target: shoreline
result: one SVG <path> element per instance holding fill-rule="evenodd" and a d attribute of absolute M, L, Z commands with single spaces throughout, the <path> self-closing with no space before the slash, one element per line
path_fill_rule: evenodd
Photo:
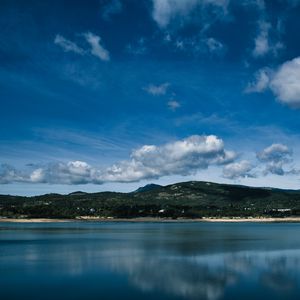
<path fill-rule="evenodd" d="M 153 218 L 155 217 L 131 218 L 133 219 L 124 218 L 120 218 L 116 219 L 112 218 L 106 218 L 80 217 L 82 218 L 70 219 L 62 219 L 40 218 L 0 218 L 0 223 L 57 223 L 80 222 L 120 222 L 137 223 L 141 222 L 150 223 L 186 223 L 190 222 L 199 223 L 203 222 L 216 223 L 273 223 L 300 223 L 300 217 L 273 218 L 264 217 L 260 218 L 242 218 L 234 217 L 230 218 L 226 217 L 222 218 L 215 218 L 211 217 L 207 218 L 185 219 Z"/>
<path fill-rule="evenodd" d="M 59 219 L 41 218 L 18 218 L 0 218 L 0 223 L 59 223 L 72 222 L 72 220 L 70 219 Z"/>

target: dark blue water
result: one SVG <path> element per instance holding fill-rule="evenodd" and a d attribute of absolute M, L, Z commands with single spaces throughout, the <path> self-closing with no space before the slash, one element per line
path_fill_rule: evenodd
<path fill-rule="evenodd" d="M 219 299 L 300 299 L 300 224 L 198 223 L 86 223 L 58 223 L 22 224 L 0 223 L 0 299 L 90 299 L 202 299 L 214 300 Z"/>

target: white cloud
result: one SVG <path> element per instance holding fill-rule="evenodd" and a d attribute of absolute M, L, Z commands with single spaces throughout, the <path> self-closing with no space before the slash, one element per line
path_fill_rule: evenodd
<path fill-rule="evenodd" d="M 259 70 L 255 75 L 255 80 L 249 84 L 245 90 L 246 93 L 250 93 L 257 92 L 257 93 L 262 92 L 268 88 L 270 81 L 270 70 L 266 68 Z"/>
<path fill-rule="evenodd" d="M 150 84 L 146 87 L 143 89 L 150 94 L 155 96 L 164 95 L 167 93 L 167 90 L 170 85 L 169 83 L 165 83 L 158 85 Z"/>
<path fill-rule="evenodd" d="M 23 175 L 22 173 L 11 166 L 7 164 L 1 164 L 0 167 L 0 184 L 6 184 L 12 182 L 18 181 L 22 181 L 24 176 Z"/>
<path fill-rule="evenodd" d="M 146 145 L 134 151 L 131 156 L 131 160 L 124 161 L 109 168 L 105 171 L 103 177 L 104 181 L 119 181 L 123 182 L 136 181 L 143 179 L 156 178 L 168 175 L 187 175 L 192 174 L 199 170 L 208 168 L 211 165 L 220 165 L 232 162 L 237 157 L 234 152 L 225 150 L 223 141 L 217 137 L 212 135 L 208 136 L 200 136 L 196 135 L 171 143 L 160 146 Z"/>
<path fill-rule="evenodd" d="M 260 164 L 255 167 L 247 160 L 236 161 L 237 155 L 235 152 L 226 150 L 223 140 L 213 135 L 196 135 L 159 146 L 155 145 L 145 145 L 133 151 L 129 159 L 118 162 L 106 168 L 96 168 L 83 161 L 76 161 L 53 163 L 38 167 L 30 166 L 30 170 L 25 172 L 14 168 L 8 165 L 0 165 L 0 184 L 5 184 L 14 182 L 33 183 L 64 184 L 68 185 L 85 184 L 100 184 L 112 182 L 135 182 L 143 180 L 156 179 L 166 176 L 184 176 L 193 175 L 199 171 L 206 169 L 213 166 L 218 167 L 223 166 L 223 177 L 228 179 L 251 178 L 258 176 L 253 171 L 258 168 L 263 171 L 258 173 L 264 175 L 272 174 L 279 175 L 298 175 L 300 170 L 293 167 L 292 152 L 290 148 L 283 144 L 273 144 L 255 155 Z"/>
<path fill-rule="evenodd" d="M 54 40 L 54 42 L 55 44 L 60 46 L 65 52 L 73 52 L 81 55 L 85 54 L 85 50 L 81 48 L 73 42 L 64 38 L 64 37 L 58 34 L 57 34 Z"/>
<path fill-rule="evenodd" d="M 271 24 L 267 22 L 263 21 L 260 21 L 259 24 L 259 33 L 257 37 L 255 39 L 255 46 L 253 52 L 253 56 L 258 57 L 263 56 L 268 53 L 270 49 L 269 40 L 269 31 L 271 27 Z"/>
<path fill-rule="evenodd" d="M 153 4 L 153 8 L 152 15 L 157 24 L 162 28 L 166 27 L 171 21 L 173 19 L 177 17 L 182 17 L 180 18 L 188 17 L 191 12 L 198 6 L 204 7 L 209 6 L 213 6 L 221 9 L 223 13 L 226 13 L 229 0 L 169 0 L 152 0 Z"/>
<path fill-rule="evenodd" d="M 164 42 L 169 44 L 172 48 L 173 51 L 178 52 L 178 51 L 187 53 L 188 55 L 192 55 L 196 57 L 200 55 L 206 54 L 217 55 L 221 55 L 225 53 L 227 49 L 225 45 L 221 42 L 215 38 L 211 37 L 204 37 L 203 33 L 201 34 L 195 35 L 191 37 L 181 37 L 179 38 L 175 36 L 172 37 L 169 33 L 167 36 L 167 41 L 164 37 Z"/>
<path fill-rule="evenodd" d="M 234 162 L 227 165 L 223 168 L 223 175 L 225 178 L 234 179 L 250 177 L 254 177 L 254 175 L 252 172 L 253 168 L 252 164 L 248 161 L 247 160 L 243 160 L 239 162 Z"/>
<path fill-rule="evenodd" d="M 39 169 L 35 169 L 30 175 L 30 178 L 29 178 L 31 182 L 43 182 L 45 179 L 45 173 L 43 168 L 37 168 Z"/>
<path fill-rule="evenodd" d="M 84 55 L 88 53 L 92 54 L 92 55 L 97 57 L 104 61 L 109 61 L 110 59 L 110 55 L 108 51 L 101 44 L 101 38 L 98 36 L 90 32 L 87 32 L 82 35 L 90 46 L 90 49 L 85 49 L 81 48 L 73 42 L 67 39 L 60 35 L 56 35 L 55 40 L 54 38 L 54 43 L 58 45 L 66 52 L 73 52 L 77 54 Z"/>
<path fill-rule="evenodd" d="M 219 41 L 214 38 L 211 37 L 207 39 L 206 38 L 205 42 L 210 52 L 219 52 L 224 50 L 224 45 Z"/>
<path fill-rule="evenodd" d="M 272 30 L 272 26 L 271 23 L 267 22 L 263 19 L 262 19 L 258 21 L 259 32 L 257 36 L 255 37 L 254 42 L 254 48 L 252 52 L 252 55 L 257 58 L 262 57 L 268 54 L 273 54 L 271 55 L 277 56 L 279 51 L 284 48 L 284 45 L 278 40 L 282 33 L 282 22 L 283 21 L 279 20 L 277 25 L 276 30 Z"/>
<path fill-rule="evenodd" d="M 170 100 L 167 104 L 170 110 L 171 109 L 173 111 L 174 111 L 180 107 L 181 106 L 179 102 L 175 100 Z"/>
<path fill-rule="evenodd" d="M 184 45 L 184 41 L 180 40 L 177 40 L 175 44 L 175 47 L 181 50 L 185 48 Z"/>
<path fill-rule="evenodd" d="M 34 170 L 28 177 L 24 177 L 23 180 L 24 181 L 36 183 L 65 184 L 75 184 L 98 183 L 103 183 L 98 179 L 99 171 L 98 171 L 85 162 L 81 161 L 71 161 L 67 163 L 60 163 L 50 164 L 44 167 L 39 168 Z"/>
<path fill-rule="evenodd" d="M 71 161 L 67 163 L 57 163 L 49 164 L 45 166 L 38 168 L 29 173 L 22 172 L 18 171 L 11 167 L 7 165 L 0 165 L 0 183 L 22 182 L 29 183 L 38 183 L 61 184 L 79 184 L 94 183 L 98 184 L 102 183 L 99 178 L 99 171 L 93 168 L 85 162 L 79 161 Z"/>
<path fill-rule="evenodd" d="M 288 61 L 281 65 L 277 71 L 275 72 L 271 82 L 270 87 L 273 92 L 281 102 L 286 104 L 292 107 L 300 107 L 300 57 L 295 58 L 294 60 Z"/>
<path fill-rule="evenodd" d="M 110 55 L 108 51 L 101 45 L 101 38 L 98 36 L 90 32 L 88 32 L 84 34 L 84 37 L 91 47 L 91 54 L 99 58 L 104 61 L 109 61 L 110 59 Z"/>
<path fill-rule="evenodd" d="M 300 56 L 284 63 L 275 70 L 265 68 L 258 71 L 255 76 L 256 77 L 254 82 L 249 84 L 247 88 L 246 87 L 246 92 L 262 92 L 268 88 L 272 91 L 278 100 L 280 102 L 294 108 L 300 108 Z"/>
<path fill-rule="evenodd" d="M 281 144 L 272 144 L 272 145 L 266 148 L 261 152 L 257 154 L 257 157 L 262 161 L 277 161 L 281 160 L 288 155 L 291 155 L 291 151 L 288 147 L 288 146 Z"/>
<path fill-rule="evenodd" d="M 292 161 L 292 152 L 286 145 L 280 144 L 272 144 L 272 145 L 266 148 L 262 151 L 258 153 L 257 154 L 257 159 L 261 162 L 266 164 L 264 172 L 265 175 L 270 173 L 273 174 L 279 175 L 283 175 L 288 172 L 290 173 L 292 171 L 285 171 L 283 168 L 286 164 Z"/>
<path fill-rule="evenodd" d="M 164 38 L 164 41 L 167 43 L 171 42 L 172 38 L 170 34 L 168 33 L 167 33 Z"/>
<path fill-rule="evenodd" d="M 178 0 L 153 0 L 153 18 L 157 23 L 160 27 L 166 27 L 169 23 L 172 18 L 177 15 L 185 15 L 189 13 L 192 8 L 196 5 L 198 1 L 196 0 L 188 0 L 184 1 Z"/>
<path fill-rule="evenodd" d="M 33 183 L 68 184 L 84 184 L 88 183 L 101 184 L 105 182 L 131 182 L 171 175 L 189 175 L 213 165 L 225 165 L 234 161 L 236 157 L 235 153 L 224 148 L 224 142 L 214 135 L 204 136 L 195 135 L 190 137 L 160 146 L 150 145 L 145 145 L 138 149 L 132 152 L 130 159 L 119 162 L 105 169 L 97 169 L 82 161 L 73 161 L 66 163 L 56 163 L 37 168 L 29 173 L 22 173 L 7 165 L 2 165 L 0 169 L 0 183 L 22 182 Z"/>

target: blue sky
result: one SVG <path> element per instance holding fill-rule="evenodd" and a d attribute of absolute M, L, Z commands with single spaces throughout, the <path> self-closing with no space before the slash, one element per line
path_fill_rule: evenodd
<path fill-rule="evenodd" d="M 66 193 L 77 190 L 92 191 L 112 190 L 129 191 L 150 182 L 164 184 L 189 180 L 200 180 L 286 188 L 299 188 L 300 168 L 300 117 L 300 18 L 300 0 L 265 0 L 165 0 L 25 1 L 9 1 L 0 3 L 0 185 L 0 193 L 31 195 L 52 192 Z"/>

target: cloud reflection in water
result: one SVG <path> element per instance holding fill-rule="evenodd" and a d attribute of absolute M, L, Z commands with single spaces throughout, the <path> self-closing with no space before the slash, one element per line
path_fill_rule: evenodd
<path fill-rule="evenodd" d="M 271 289 L 275 292 L 288 292 L 296 288 L 297 282 L 297 274 L 299 277 L 300 254 L 298 250 L 285 250 L 281 251 L 267 251 L 265 252 L 255 251 L 231 253 L 224 253 L 186 257 L 150 257 L 144 253 L 134 253 L 124 251 L 122 255 L 112 257 L 107 263 L 114 272 L 126 274 L 131 284 L 146 292 L 157 290 L 176 296 L 182 297 L 186 299 L 198 299 L 217 300 L 223 297 L 225 289 L 230 286 L 234 287 L 238 287 L 239 283 L 244 280 L 253 281 L 265 288 Z"/>

